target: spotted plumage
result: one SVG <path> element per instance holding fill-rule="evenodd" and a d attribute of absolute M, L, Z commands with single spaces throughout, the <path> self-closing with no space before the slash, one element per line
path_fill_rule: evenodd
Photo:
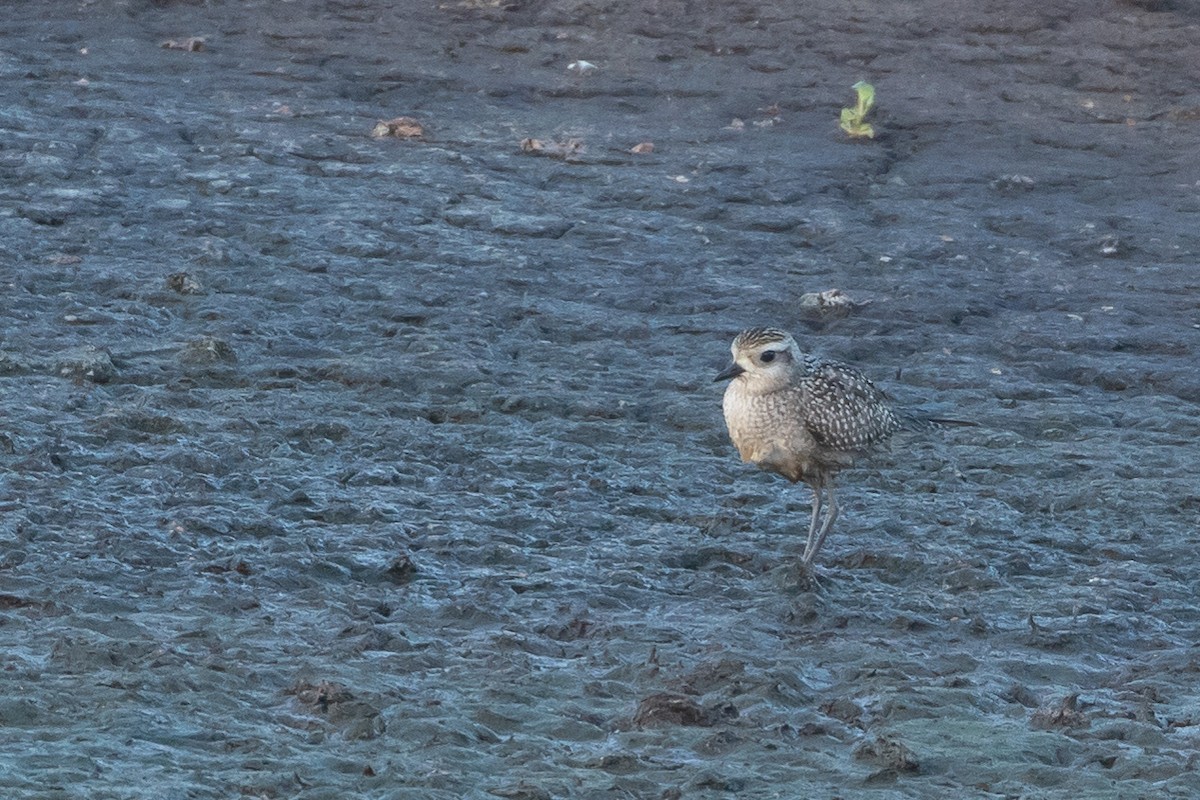
<path fill-rule="evenodd" d="M 839 471 L 901 429 L 916 421 L 899 413 L 884 394 L 865 375 L 848 365 L 803 354 L 791 334 L 775 328 L 751 328 L 739 333 L 732 345 L 733 363 L 716 378 L 730 381 L 724 395 L 723 410 L 729 434 L 744 461 L 780 474 L 793 482 L 803 481 L 813 489 L 812 515 L 803 561 L 809 567 L 838 514 L 833 481 Z"/>

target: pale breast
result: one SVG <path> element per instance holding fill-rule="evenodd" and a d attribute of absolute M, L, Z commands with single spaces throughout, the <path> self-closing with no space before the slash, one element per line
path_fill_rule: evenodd
<path fill-rule="evenodd" d="M 787 389 L 763 394 L 753 394 L 745 391 L 742 382 L 734 380 L 727 388 L 723 400 L 723 410 L 730 437 L 745 462 L 754 463 L 764 469 L 780 473 L 792 481 L 813 480 L 820 472 L 841 465 L 829 460 L 806 426 L 802 399 L 796 391 Z"/>

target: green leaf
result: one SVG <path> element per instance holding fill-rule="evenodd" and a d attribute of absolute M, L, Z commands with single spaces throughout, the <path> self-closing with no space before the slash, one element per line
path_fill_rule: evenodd
<path fill-rule="evenodd" d="M 873 127 L 864 120 L 874 103 L 875 91 L 872 85 L 863 81 L 859 81 L 851 87 L 856 91 L 857 99 L 855 108 L 842 108 L 840 118 L 840 128 L 852 137 L 859 137 L 874 138 L 875 133 Z"/>
<path fill-rule="evenodd" d="M 859 81 L 851 87 L 857 92 L 857 109 L 861 118 L 866 116 L 870 109 L 873 105 L 875 96 L 875 89 L 872 85 L 864 81 Z"/>

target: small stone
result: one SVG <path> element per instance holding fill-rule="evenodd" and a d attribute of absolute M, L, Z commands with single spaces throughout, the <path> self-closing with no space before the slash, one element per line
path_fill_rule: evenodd
<path fill-rule="evenodd" d="M 568 138 L 559 142 L 548 142 L 533 138 L 527 138 L 518 143 L 522 152 L 569 160 L 586 150 L 583 138 Z"/>
<path fill-rule="evenodd" d="M 159 45 L 165 49 L 173 49 L 191 52 L 198 52 L 205 49 L 206 43 L 204 37 L 187 37 L 187 38 L 176 40 L 165 40 Z"/>
<path fill-rule="evenodd" d="M 182 295 L 199 295 L 204 293 L 202 286 L 198 280 L 190 274 L 186 272 L 177 272 L 168 276 L 166 282 L 166 287 L 170 290 Z"/>
<path fill-rule="evenodd" d="M 418 571 L 416 566 L 412 560 L 406 553 L 395 558 L 384 573 L 391 580 L 397 583 L 405 583 L 412 579 Z"/>
<path fill-rule="evenodd" d="M 372 138 L 380 138 L 391 137 L 405 139 L 423 138 L 424 134 L 424 127 L 416 118 L 403 116 L 384 121 L 379 121 L 372 130 Z"/>
<path fill-rule="evenodd" d="M 13 353 L 5 351 L 0 351 L 0 375 L 10 375 L 28 372 L 30 368 L 28 364 Z"/>
<path fill-rule="evenodd" d="M 236 353 L 228 343 L 221 339 L 214 337 L 203 337 L 203 338 L 190 342 L 184 347 L 179 356 L 181 361 L 187 364 L 200 365 L 210 365 L 222 363 L 236 363 L 237 359 Z"/>
<path fill-rule="evenodd" d="M 1005 174 L 993 180 L 991 185 L 994 190 L 1000 193 L 1009 195 L 1031 191 L 1035 188 L 1035 181 L 1029 176 L 1017 174 Z"/>
<path fill-rule="evenodd" d="M 117 376 L 117 371 L 107 351 L 92 345 L 85 345 L 65 351 L 56 364 L 56 370 L 63 377 L 100 384 L 107 383 Z"/>
<path fill-rule="evenodd" d="M 1087 728 L 1091 723 L 1084 714 L 1078 710 L 1078 693 L 1066 696 L 1057 706 L 1040 708 L 1031 715 L 1030 726 L 1035 729 L 1042 730 L 1070 728 Z"/>
<path fill-rule="evenodd" d="M 544 788 L 521 780 L 516 785 L 491 788 L 487 790 L 489 794 L 509 800 L 552 800 L 553 795 Z"/>
<path fill-rule="evenodd" d="M 825 320 L 846 317 L 869 302 L 857 302 L 841 290 L 835 288 L 819 292 L 802 294 L 799 300 L 800 312 L 809 320 Z"/>
<path fill-rule="evenodd" d="M 898 773 L 903 772 L 913 773 L 919 771 L 920 767 L 919 761 L 913 752 L 901 742 L 889 736 L 879 736 L 873 740 L 861 743 L 854 750 L 854 756 L 859 759 L 873 764 L 885 771 Z"/>
<path fill-rule="evenodd" d="M 633 721 L 636 726 L 641 727 L 663 725 L 677 725 L 707 727 L 713 725 L 710 715 L 692 699 L 682 695 L 667 693 L 656 693 L 645 698 L 640 702 Z"/>

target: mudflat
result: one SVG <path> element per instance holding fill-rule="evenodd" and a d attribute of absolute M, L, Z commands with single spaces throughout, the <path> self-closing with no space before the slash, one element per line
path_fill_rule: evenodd
<path fill-rule="evenodd" d="M 0 25 L 0 621 L 0 794 L 7 798 L 1192 798 L 1198 796 L 1200 531 L 1200 4 L 1186 0 L 1066 3 L 490 1 L 5 2 Z M 818 591 L 796 573 L 809 508 L 808 490 L 740 464 L 723 428 L 716 375 L 739 328 L 767 324 L 791 329 L 806 350 L 855 364 L 903 406 L 978 423 L 903 440 L 839 478 L 842 515 L 820 558 Z M 859 79 L 875 85 L 874 139 L 850 139 L 837 125 Z"/>

